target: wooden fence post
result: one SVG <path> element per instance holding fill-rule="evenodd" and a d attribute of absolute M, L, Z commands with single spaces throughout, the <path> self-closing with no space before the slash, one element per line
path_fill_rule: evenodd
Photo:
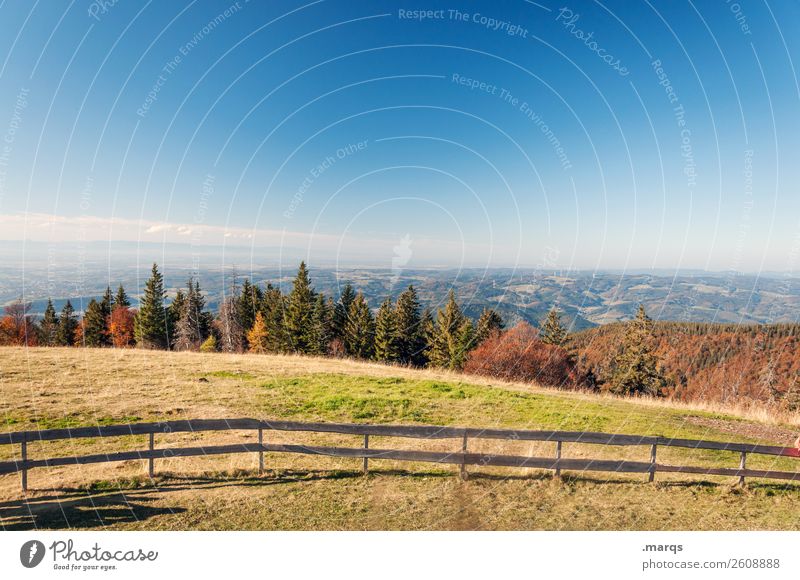
<path fill-rule="evenodd" d="M 148 460 L 148 471 L 151 481 L 154 477 L 154 459 L 152 453 L 154 451 L 154 434 L 152 431 L 149 435 L 149 451 L 151 452 L 151 455 Z"/>
<path fill-rule="evenodd" d="M 739 469 L 743 471 L 746 467 L 746 452 L 742 451 L 741 453 Z M 744 487 L 745 483 L 745 477 L 742 475 L 740 475 L 739 480 L 739 485 Z"/>
<path fill-rule="evenodd" d="M 460 468 L 460 476 L 462 480 L 467 480 L 467 475 L 465 462 L 463 456 Z M 462 454 L 467 454 L 467 432 L 465 431 L 463 435 L 462 446 Z"/>
<path fill-rule="evenodd" d="M 654 444 L 651 446 L 650 463 L 649 477 L 648 482 L 654 482 L 656 469 L 656 460 L 657 446 L 658 445 Z"/>
<path fill-rule="evenodd" d="M 21 447 L 21 455 L 23 468 L 22 469 L 22 489 L 26 492 L 28 488 L 27 483 L 27 442 L 22 440 Z"/>
<path fill-rule="evenodd" d="M 562 453 L 562 443 L 559 439 L 556 446 L 556 465 L 555 476 L 560 478 L 561 474 L 560 460 Z"/>
<path fill-rule="evenodd" d="M 363 461 L 363 473 L 365 476 L 368 472 L 368 458 L 364 456 Z M 364 438 L 364 448 L 365 450 L 369 448 L 369 435 L 365 433 Z"/>
<path fill-rule="evenodd" d="M 263 475 L 264 469 L 264 456 L 263 449 L 260 449 L 259 452 L 259 475 Z M 260 448 L 263 446 L 263 429 L 259 426 L 258 433 L 258 443 Z"/>

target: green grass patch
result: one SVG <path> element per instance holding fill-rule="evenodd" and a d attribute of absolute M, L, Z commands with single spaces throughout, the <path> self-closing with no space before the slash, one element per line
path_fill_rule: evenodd
<path fill-rule="evenodd" d="M 261 417 L 311 421 L 428 424 L 459 426 L 602 432 L 678 438 L 746 442 L 757 441 L 688 422 L 687 417 L 707 415 L 677 409 L 644 406 L 632 401 L 578 397 L 571 394 L 528 392 L 456 382 L 433 381 L 428 379 L 380 378 L 332 374 L 315 374 L 286 378 L 275 378 L 259 384 L 258 409 Z M 661 448 L 658 460 L 670 463 L 733 467 L 738 466 L 738 454 L 722 451 Z M 797 470 L 797 462 L 786 458 L 769 458 L 770 469 Z M 632 448 L 595 448 L 599 455 L 620 457 Z M 734 419 L 715 413 L 715 418 Z"/>
<path fill-rule="evenodd" d="M 519 428 L 600 431 L 648 435 L 683 436 L 707 435 L 709 430 L 685 423 L 686 414 L 676 410 L 640 406 L 633 402 L 609 400 L 594 401 L 565 395 L 521 392 L 497 387 L 488 387 L 464 383 L 396 378 L 389 379 L 332 374 L 315 374 L 289 378 L 274 378 L 260 384 L 259 406 L 262 413 L 276 418 L 289 417 L 308 420 L 430 423 L 449 425 L 514 427 Z"/>
<path fill-rule="evenodd" d="M 142 421 L 142 417 L 130 415 L 120 416 L 94 416 L 81 413 L 74 413 L 59 417 L 50 417 L 52 416 L 27 418 L 15 417 L 7 417 L 2 421 L 9 426 L 13 425 L 16 430 L 23 430 L 30 431 L 52 429 L 68 429 L 80 427 L 135 423 Z"/>

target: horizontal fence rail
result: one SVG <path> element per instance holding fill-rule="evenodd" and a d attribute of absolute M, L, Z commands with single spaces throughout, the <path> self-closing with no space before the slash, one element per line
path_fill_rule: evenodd
<path fill-rule="evenodd" d="M 558 476 L 564 470 L 648 474 L 648 480 L 653 482 L 656 472 L 727 476 L 738 477 L 741 484 L 746 477 L 800 481 L 800 472 L 748 469 L 745 464 L 747 454 L 753 454 L 799 458 L 800 449 L 787 447 L 592 432 L 491 429 L 432 426 L 380 425 L 278 421 L 266 421 L 248 418 L 188 420 L 14 432 L 0 434 L 0 445 L 20 444 L 20 460 L 0 462 L 0 474 L 21 472 L 23 490 L 27 490 L 28 469 L 147 459 L 150 477 L 154 477 L 154 461 L 158 459 L 243 453 L 258 453 L 260 473 L 264 468 L 264 453 L 290 453 L 359 459 L 363 459 L 363 472 L 367 472 L 369 459 L 436 463 L 459 465 L 461 477 L 466 478 L 465 465 L 533 468 L 554 470 Z M 86 438 L 118 437 L 149 434 L 149 446 L 147 450 L 42 459 L 29 459 L 28 443 Z M 244 443 L 195 447 L 155 449 L 154 435 L 210 431 L 258 431 L 258 443 Z M 658 446 L 735 452 L 740 454 L 739 468 L 710 468 L 699 466 L 679 466 L 656 463 Z M 285 431 L 340 434 L 362 436 L 365 445 L 356 448 L 263 443 L 263 431 Z M 554 457 L 537 457 L 467 452 L 468 439 L 489 439 L 513 441 L 539 441 L 556 443 Z M 562 443 L 575 443 L 614 446 L 650 446 L 650 461 L 563 458 Z M 461 439 L 460 450 L 451 452 L 369 448 L 369 436 L 426 439 Z"/>

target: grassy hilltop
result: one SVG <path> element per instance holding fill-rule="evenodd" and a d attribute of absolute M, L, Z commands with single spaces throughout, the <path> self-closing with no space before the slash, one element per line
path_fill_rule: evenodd
<path fill-rule="evenodd" d="M 257 477 L 255 453 L 203 458 L 184 458 L 156 461 L 156 486 L 151 484 L 142 461 L 32 470 L 29 474 L 28 502 L 23 501 L 18 475 L 0 476 L 0 524 L 3 528 L 224 529 L 800 529 L 800 486 L 752 480 L 744 490 L 733 486 L 733 478 L 658 475 L 656 485 L 642 483 L 646 476 L 602 473 L 565 473 L 561 481 L 537 469 L 471 468 L 469 481 L 459 481 L 454 468 L 376 460 L 370 462 L 371 475 L 360 475 L 360 460 L 267 453 L 265 476 Z M 230 355 L 106 349 L 0 348 L 0 415 L 4 431 L 187 418 L 255 418 L 599 431 L 789 445 L 798 427 L 764 417 L 741 417 L 730 411 L 701 409 L 649 400 L 627 400 L 551 390 L 441 372 L 415 370 L 342 360 L 283 356 Z M 31 458 L 146 448 L 145 437 L 42 443 L 28 447 Z M 158 447 L 253 442 L 256 434 L 231 432 L 159 436 Z M 660 449 L 658 461 L 733 467 L 739 463 L 735 453 Z M 564 444 L 564 457 L 601 457 L 647 461 L 649 449 Z M 553 455 L 553 443 L 471 442 L 471 450 L 520 454 Z M 360 446 L 355 437 L 266 432 L 270 441 Z M 371 447 L 441 450 L 457 448 L 459 442 L 371 438 Z M 797 461 L 751 456 L 748 467 L 800 470 Z M 13 459 L 18 447 L 1 446 L 0 460 Z"/>

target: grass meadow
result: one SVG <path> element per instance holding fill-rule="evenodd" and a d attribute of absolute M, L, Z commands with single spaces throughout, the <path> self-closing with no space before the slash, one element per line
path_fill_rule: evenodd
<path fill-rule="evenodd" d="M 0 476 L 0 525 L 5 529 L 316 529 L 327 530 L 396 529 L 541 529 L 556 530 L 627 529 L 700 529 L 705 530 L 800 529 L 800 485 L 751 479 L 743 489 L 732 478 L 659 474 L 655 484 L 646 484 L 646 475 L 564 472 L 560 479 L 542 470 L 473 467 L 466 482 L 457 477 L 457 467 L 370 460 L 370 475 L 361 475 L 361 460 L 266 453 L 266 473 L 258 475 L 256 454 L 156 460 L 156 478 L 150 481 L 143 461 L 34 469 L 29 472 L 29 492 L 23 495 L 18 474 Z M 346 360 L 266 355 L 232 355 L 129 350 L 0 347 L 0 417 L 4 431 L 26 430 L 176 419 L 251 417 L 269 419 L 592 431 L 790 445 L 798 434 L 796 417 L 777 417 L 745 409 L 689 406 L 649 400 L 629 400 L 508 383 L 451 373 L 383 366 Z M 29 458 L 97 453 L 147 448 L 145 436 L 30 443 Z M 659 462 L 737 467 L 739 454 L 724 452 L 659 448 Z M 255 432 L 173 434 L 156 437 L 158 447 L 255 442 Z M 648 461 L 650 448 L 563 444 L 563 456 Z M 470 441 L 470 451 L 552 456 L 555 444 L 547 442 Z M 360 438 L 337 435 L 265 432 L 270 442 L 360 446 Z M 427 441 L 370 437 L 370 447 L 457 451 L 460 440 Z M 799 470 L 798 460 L 750 456 L 747 467 Z M 19 446 L 0 446 L 0 462 L 18 458 Z"/>

